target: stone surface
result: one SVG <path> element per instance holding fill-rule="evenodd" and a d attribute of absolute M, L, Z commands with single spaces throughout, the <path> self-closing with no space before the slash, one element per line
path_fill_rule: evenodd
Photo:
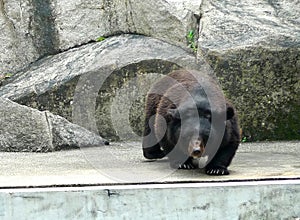
<path fill-rule="evenodd" d="M 7 187 L 38 187 L 55 185 L 56 186 L 101 185 L 108 185 L 128 183 L 173 183 L 213 182 L 244 181 L 299 179 L 300 173 L 299 149 L 300 145 L 300 141 L 293 141 L 291 142 L 267 142 L 245 143 L 240 146 L 229 168 L 231 174 L 227 176 L 209 176 L 205 174 L 203 170 L 178 170 L 170 169 L 169 164 L 167 159 L 153 161 L 145 159 L 142 154 L 141 146 L 141 142 L 132 142 L 120 143 L 114 142 L 109 146 L 90 148 L 83 148 L 75 150 L 35 154 L 37 153 L 22 153 L 0 152 L 0 188 Z"/>
<path fill-rule="evenodd" d="M 63 0 L 55 3 L 54 11 L 56 19 L 55 23 L 60 44 L 59 47 L 63 49 L 69 48 L 78 45 L 94 40 L 101 36 L 109 36 L 121 33 L 136 33 L 157 38 L 183 46 L 186 46 L 186 36 L 189 30 L 197 30 L 197 14 L 199 18 L 201 1 L 191 0 L 183 2 L 178 0 L 160 0 L 156 1 L 130 0 L 121 1 L 117 0 L 107 1 L 103 0 L 99 1 L 97 0 L 83 1 L 79 0 L 71 1 Z"/>
<path fill-rule="evenodd" d="M 29 64 L 46 55 L 54 53 L 56 50 L 56 44 L 57 42 L 54 24 L 54 18 L 52 14 L 52 10 L 48 0 L 46 1 L 31 1 L 27 0 L 23 1 L 14 1 L 0 0 L 0 27 L 1 31 L 0 36 L 0 75 L 8 74 L 13 74 L 21 69 L 27 68 Z"/>
<path fill-rule="evenodd" d="M 136 35 L 123 35 L 110 38 L 104 41 L 87 45 L 41 60 L 29 69 L 21 72 L 11 78 L 11 82 L 0 88 L 0 97 L 5 97 L 34 108 L 41 110 L 47 110 L 64 117 L 94 132 L 100 131 L 101 136 L 111 138 L 126 139 L 137 137 L 128 122 L 128 117 L 131 117 L 130 122 L 133 128 L 140 133 L 142 121 L 144 97 L 152 83 L 158 78 L 176 68 L 185 67 L 193 69 L 200 69 L 205 67 L 204 63 L 196 62 L 195 56 L 176 46 L 152 38 Z"/>
<path fill-rule="evenodd" d="M 298 220 L 300 216 L 300 207 L 299 203 L 300 195 L 300 180 L 292 180 L 254 181 L 221 182 L 217 183 L 182 183 L 146 184 L 118 185 L 90 186 L 79 186 L 55 187 L 51 186 L 42 188 L 0 189 L 0 202 L 1 206 L 0 213 L 1 218 L 6 220 L 11 219 L 30 219 L 56 219 L 75 220 L 98 219 L 112 220 L 119 219 L 142 219 L 146 220 L 161 219 L 221 219 L 225 220 L 252 219 L 279 219 Z"/>
<path fill-rule="evenodd" d="M 235 105 L 239 112 L 244 135 L 249 140 L 265 140 L 300 139 L 300 107 L 299 103 L 300 97 L 299 73 L 300 67 L 300 22 L 299 18 L 300 10 L 300 1 L 280 1 L 276 0 L 268 1 L 248 1 L 236 1 L 203 1 L 201 8 L 202 12 L 198 45 L 198 54 L 205 57 L 216 73 L 225 92 Z"/>
<path fill-rule="evenodd" d="M 0 107 L 1 111 L 0 122 L 1 125 L 0 130 L 0 150 L 3 151 L 50 151 L 54 150 L 52 143 L 52 135 L 49 129 L 49 125 L 46 117 L 45 112 L 41 112 L 37 110 L 31 109 L 27 107 L 16 104 L 7 99 L 0 98 Z"/>
<path fill-rule="evenodd" d="M 229 50 L 222 54 L 213 52 L 209 52 L 208 57 L 217 75 L 225 93 L 232 101 L 239 112 L 241 125 L 243 129 L 244 135 L 248 141 L 263 140 L 287 140 L 300 139 L 300 107 L 299 103 L 300 97 L 299 73 L 300 63 L 300 49 L 278 49 L 274 50 L 266 48 L 247 48 L 239 50 Z"/>
<path fill-rule="evenodd" d="M 48 112 L 43 112 L 24 106 L 20 105 L 9 100 L 8 99 L 0 98 L 0 125 L 1 123 L 0 132 L 0 151 L 11 151 L 34 152 L 45 152 L 64 149 L 92 146 L 99 146 L 103 145 L 105 140 L 98 136 L 77 125 L 71 123 L 61 117 Z"/>
<path fill-rule="evenodd" d="M 146 90 L 158 77 L 157 73 L 164 73 L 179 68 L 178 62 L 183 59 L 182 64 L 192 59 L 192 54 L 183 53 L 189 43 L 195 53 L 198 42 L 198 60 L 206 59 L 218 77 L 225 92 L 238 109 L 245 139 L 250 140 L 273 140 L 300 139 L 299 74 L 300 46 L 299 1 L 276 0 L 266 1 L 261 0 L 249 1 L 218 1 L 214 2 L 193 0 L 186 1 L 174 0 L 145 1 L 141 0 L 81 1 L 21 1 L 23 2 L 0 0 L 0 7 L 0 90 L 0 95 L 41 110 L 47 110 L 72 120 L 72 103 L 75 89 L 81 76 L 87 73 L 95 80 L 103 73 L 114 71 L 106 80 L 96 99 L 96 119 L 91 123 L 84 123 L 88 129 L 114 139 L 135 139 L 141 132 L 143 98 Z M 133 33 L 150 36 L 181 47 L 181 49 L 153 39 L 147 43 L 148 38 L 134 36 L 128 41 L 123 37 L 110 37 L 123 33 Z M 195 34 L 187 41 L 187 33 L 192 30 Z M 80 121 L 89 121 L 86 114 Z M 105 42 L 94 43 L 98 38 Z M 125 45 L 134 41 L 135 45 Z M 169 57 L 177 57 L 176 62 Z M 105 117 L 112 114 L 118 117 Z M 58 54 L 42 58 L 50 54 Z"/>
<path fill-rule="evenodd" d="M 48 120 L 50 129 L 51 127 L 52 137 L 52 143 L 55 150 L 74 148 L 87 147 L 100 146 L 109 143 L 99 136 L 75 124 L 71 123 L 64 118 L 58 116 L 46 111 L 47 122 Z"/>
<path fill-rule="evenodd" d="M 201 48 L 220 51 L 224 50 L 241 48 L 242 49 L 247 46 L 254 47 L 272 47 L 279 48 L 294 47 L 299 48 L 300 38 L 300 21 L 299 17 L 300 11 L 300 5 L 299 1 L 271 0 L 272 1 L 254 0 L 246 0 L 242 2 L 236 0 L 232 1 L 226 0 L 213 2 L 209 1 L 203 1 L 201 7 L 201 21 L 200 34 L 198 43 Z"/>
<path fill-rule="evenodd" d="M 39 1 L 34 1 L 0 0 L 0 7 L 0 75 L 8 73 L 14 73 L 25 68 L 30 64 L 47 55 L 55 53 L 88 43 L 96 40 L 102 36 L 110 36 L 122 33 L 136 33 L 161 39 L 165 41 L 186 47 L 186 35 L 191 30 L 197 31 L 200 10 L 200 5 L 201 1 L 191 0 L 183 2 L 176 0 L 160 0 L 156 1 L 130 0 L 123 1 L 115 0 L 108 1 L 104 0 L 91 0 L 87 1 L 75 0 L 71 2 L 67 0 L 57 1 L 53 0 Z"/>

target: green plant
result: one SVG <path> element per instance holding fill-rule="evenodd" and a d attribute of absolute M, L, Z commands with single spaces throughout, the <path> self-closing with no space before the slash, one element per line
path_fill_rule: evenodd
<path fill-rule="evenodd" d="M 106 38 L 103 36 L 101 36 L 97 38 L 96 41 L 97 42 L 101 42 L 105 40 Z"/>
<path fill-rule="evenodd" d="M 13 74 L 9 73 L 5 73 L 7 74 L 4 74 L 5 79 L 6 78 L 10 78 Z"/>
<path fill-rule="evenodd" d="M 188 46 L 196 53 L 197 51 L 197 45 L 195 41 L 195 32 L 194 30 L 190 30 L 187 35 Z"/>
<path fill-rule="evenodd" d="M 0 74 L 0 79 L 5 79 L 9 78 L 14 74 L 8 73 L 4 74 Z"/>
<path fill-rule="evenodd" d="M 241 141 L 243 143 L 247 142 L 247 140 L 248 142 L 247 137 L 243 137 Z"/>
<path fill-rule="evenodd" d="M 0 86 L 2 86 L 3 82 L 7 79 L 11 77 L 13 74 L 9 73 L 3 74 L 0 73 Z"/>

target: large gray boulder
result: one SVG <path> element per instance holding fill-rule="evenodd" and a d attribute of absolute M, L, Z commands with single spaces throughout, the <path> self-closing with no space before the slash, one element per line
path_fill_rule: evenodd
<path fill-rule="evenodd" d="M 137 33 L 153 37 L 183 46 L 186 46 L 186 36 L 189 30 L 197 30 L 197 21 L 200 17 L 200 1 L 192 0 L 185 1 L 175 0 L 158 0 L 154 1 L 134 0 L 125 1 L 113 0 L 109 1 L 101 0 L 94 0 L 88 1 L 74 0 L 71 2 L 67 0 L 63 0 L 56 3 L 53 12 L 56 18 L 55 23 L 59 40 L 59 48 L 65 49 L 88 42 L 101 36 L 109 36 L 121 33 Z"/>
<path fill-rule="evenodd" d="M 11 78 L 11 82 L 0 88 L 0 97 L 4 97 L 40 110 L 48 110 L 65 118 L 96 133 L 100 132 L 101 136 L 116 139 L 123 139 L 136 138 L 135 132 L 140 134 L 142 127 L 144 103 L 144 98 L 152 83 L 162 75 L 182 67 L 193 69 L 200 69 L 206 67 L 205 63 L 200 61 L 197 62 L 195 56 L 179 47 L 152 38 L 139 35 L 123 35 L 109 38 L 101 42 L 90 44 L 48 57 L 40 61 L 27 70 L 19 73 Z"/>
<path fill-rule="evenodd" d="M 245 47 L 252 47 L 281 48 L 294 47 L 299 48 L 300 40 L 300 1 L 295 1 L 273 0 L 269 1 L 259 0 L 246 0 L 242 2 L 238 0 L 234 0 L 232 1 L 218 1 L 214 2 L 210 1 L 203 1 L 201 6 L 202 14 L 200 23 L 201 25 L 199 41 L 199 46 L 207 50 L 224 51 L 231 49 L 242 49 Z"/>
<path fill-rule="evenodd" d="M 98 146 L 104 145 L 106 143 L 104 139 L 97 135 L 88 131 L 80 126 L 71 123 L 61 117 L 46 111 L 42 112 L 25 106 L 20 105 L 4 98 L 0 98 L 0 145 L 0 151 L 11 151 L 34 152 L 47 152 L 57 150 L 74 148 Z"/>
<path fill-rule="evenodd" d="M 259 0 L 251 0 L 241 1 L 235 0 L 233 1 L 203 1 L 201 8 L 202 12 L 198 44 L 198 54 L 209 62 L 217 75 L 225 92 L 233 101 L 239 112 L 244 135 L 250 140 L 261 140 L 300 139 L 300 108 L 299 104 L 300 96 L 299 78 L 300 62 L 300 1 L 273 0 L 269 1 Z"/>
<path fill-rule="evenodd" d="M 12 1 L 2 0 L 0 2 L 0 30 L 1 28 L 0 37 L 0 75 L 12 74 L 21 69 L 26 68 L 29 64 L 46 55 L 54 53 L 58 49 L 56 46 L 58 41 L 56 35 L 54 23 L 55 18 L 53 17 L 52 8 L 49 1 L 32 1 L 26 0 L 21 2 L 13 0 Z"/>
<path fill-rule="evenodd" d="M 189 0 L 183 2 L 179 0 L 151 0 L 147 1 L 141 0 L 127 1 L 112 0 L 108 1 L 104 0 L 94 0 L 84 1 L 80 0 L 40 1 L 31 1 L 27 0 L 20 2 L 16 0 L 1 0 L 0 5 L 0 76 L 9 73 L 14 73 L 25 68 L 31 63 L 47 55 L 56 53 L 97 40 L 100 36 L 110 36 L 122 33 L 136 33 L 154 37 L 184 47 L 187 45 L 186 40 L 187 33 L 191 30 L 197 31 L 200 10 L 200 2 L 196 0 Z"/>

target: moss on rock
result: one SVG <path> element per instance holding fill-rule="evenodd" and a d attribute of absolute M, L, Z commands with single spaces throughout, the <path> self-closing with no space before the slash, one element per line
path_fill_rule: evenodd
<path fill-rule="evenodd" d="M 124 140 L 135 139 L 142 135 L 144 116 L 144 106 L 146 94 L 149 90 L 151 86 L 160 75 L 169 73 L 170 72 L 181 67 L 173 63 L 159 60 L 151 60 L 129 65 L 123 68 L 114 71 L 106 80 L 102 86 L 97 97 L 96 114 L 97 127 L 100 132 L 101 136 L 114 140 Z"/>
<path fill-rule="evenodd" d="M 217 75 L 226 95 L 230 98 L 238 110 L 243 134 L 250 140 L 283 140 L 300 139 L 300 129 L 299 122 L 300 118 L 299 103 L 300 98 L 299 87 L 300 57 L 300 48 L 274 49 L 259 47 L 254 48 L 245 48 L 233 50 L 228 50 L 221 53 L 210 51 L 207 57 L 212 67 Z"/>

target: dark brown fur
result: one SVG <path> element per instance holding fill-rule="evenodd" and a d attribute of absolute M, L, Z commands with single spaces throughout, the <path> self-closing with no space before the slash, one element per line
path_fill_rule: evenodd
<path fill-rule="evenodd" d="M 195 71 L 178 70 L 171 73 L 164 77 L 156 83 L 148 94 L 146 102 L 143 147 L 144 156 L 149 159 L 158 159 L 168 155 L 172 167 L 177 168 L 195 168 L 193 160 L 196 156 L 191 154 L 191 149 L 202 149 L 206 144 L 210 134 L 216 134 L 220 131 L 212 128 L 211 123 L 211 116 L 225 114 L 225 132 L 222 134 L 220 144 L 217 151 L 206 166 L 206 174 L 221 175 L 229 174 L 227 168 L 230 164 L 238 147 L 240 140 L 238 121 L 237 116 L 233 107 L 224 97 L 215 80 L 206 74 L 200 74 Z M 197 111 L 197 115 L 189 113 L 194 107 Z M 197 134 L 190 135 L 196 129 Z M 216 132 L 217 133 L 210 133 L 210 129 Z M 206 94 L 210 94 L 209 99 Z M 202 151 L 199 157 L 204 153 Z M 211 149 L 204 149 L 208 151 Z"/>

